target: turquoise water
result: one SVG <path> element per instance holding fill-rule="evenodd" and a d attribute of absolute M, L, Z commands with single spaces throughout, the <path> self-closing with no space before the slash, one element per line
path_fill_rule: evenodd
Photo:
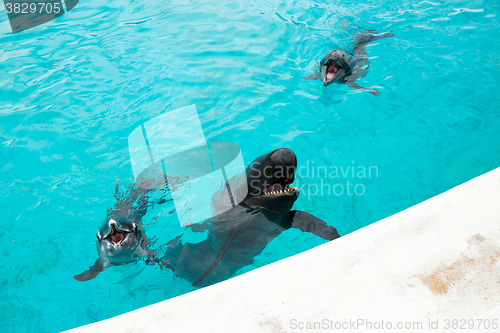
<path fill-rule="evenodd" d="M 0 268 L 0 325 L 5 332 L 56 332 L 97 321 L 191 291 L 189 283 L 144 262 L 107 269 L 96 278 L 83 284 L 71 278 L 91 265 L 96 258 L 95 233 L 114 201 L 114 185 L 117 177 L 125 184 L 132 179 L 127 143 L 128 136 L 138 125 L 167 111 L 195 103 L 208 141 L 232 141 L 241 147 L 245 162 L 278 147 L 290 147 L 298 156 L 299 165 L 334 167 L 341 170 L 375 167 L 371 176 L 348 175 L 332 176 L 331 171 L 298 175 L 297 184 L 306 185 L 294 207 L 314 214 L 337 228 L 342 236 L 445 191 L 500 165 L 500 99 L 496 91 L 500 85 L 498 3 L 491 1 L 336 1 L 183 1 L 175 4 L 164 1 L 81 1 L 75 9 L 56 20 L 18 34 L 9 33 L 6 12 L 0 12 L 0 190 Z M 392 31 L 396 36 L 378 41 L 366 47 L 372 64 L 367 75 L 356 83 L 381 90 L 379 97 L 338 84 L 324 88 L 319 81 L 302 80 L 332 47 L 352 47 L 352 35 L 364 29 Z M 290 230 L 279 237 L 241 273 L 324 243 L 317 237 Z M 176 217 L 159 211 L 145 217 L 146 231 L 160 244 L 174 237 Z M 347 183 L 358 185 L 358 196 L 325 192 L 313 195 L 315 188 Z"/>

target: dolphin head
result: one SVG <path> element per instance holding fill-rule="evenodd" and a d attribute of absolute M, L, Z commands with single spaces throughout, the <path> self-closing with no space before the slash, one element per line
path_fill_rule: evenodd
<path fill-rule="evenodd" d="M 140 246 L 141 238 L 141 233 L 136 224 L 123 217 L 116 215 L 109 215 L 103 223 L 97 234 L 97 242 L 99 255 L 104 257 L 113 264 L 120 264 L 134 259 Z"/>
<path fill-rule="evenodd" d="M 271 211 L 283 214 L 289 211 L 299 195 L 299 192 L 296 187 L 290 187 L 294 180 L 297 166 L 297 160 L 295 155 L 292 150 L 284 148 L 280 148 L 259 157 L 252 162 L 246 170 L 248 186 L 248 196 L 245 201 L 252 205 L 263 207 Z"/>
<path fill-rule="evenodd" d="M 324 87 L 334 82 L 342 83 L 344 77 L 348 75 L 351 71 L 355 64 L 354 56 L 348 52 L 341 50 L 332 50 L 324 57 L 320 63 L 321 80 L 322 80 Z"/>

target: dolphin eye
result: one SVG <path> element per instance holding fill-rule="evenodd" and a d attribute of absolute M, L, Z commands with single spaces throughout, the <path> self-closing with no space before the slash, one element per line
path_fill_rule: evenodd
<path fill-rule="evenodd" d="M 98 241 L 100 238 L 100 234 L 98 231 L 97 236 L 96 234 Z"/>
<path fill-rule="evenodd" d="M 136 230 L 137 230 L 136 224 L 134 223 L 132 224 L 134 232 Z"/>

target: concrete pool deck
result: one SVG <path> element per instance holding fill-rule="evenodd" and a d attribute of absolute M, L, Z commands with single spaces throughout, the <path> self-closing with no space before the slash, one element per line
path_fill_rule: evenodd
<path fill-rule="evenodd" d="M 217 284 L 106 320 L 74 329 L 69 332 L 218 332 L 377 332 L 381 331 L 408 332 L 442 332 L 462 327 L 461 332 L 500 332 L 500 237 L 500 167 L 492 171 L 394 215 L 333 241 L 299 254 Z"/>

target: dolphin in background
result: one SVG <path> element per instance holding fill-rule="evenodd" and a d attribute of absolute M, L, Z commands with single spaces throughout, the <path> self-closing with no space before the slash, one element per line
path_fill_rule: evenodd
<path fill-rule="evenodd" d="M 382 35 L 374 35 L 372 30 L 367 30 L 358 35 L 354 40 L 355 44 L 352 53 L 341 49 L 335 49 L 331 51 L 322 59 L 314 73 L 304 79 L 309 80 L 320 79 L 325 87 L 333 83 L 346 84 L 352 88 L 369 90 L 371 94 L 376 95 L 381 93 L 373 88 L 362 87 L 355 83 L 355 80 L 366 75 L 369 66 L 369 62 L 366 50 L 367 44 L 376 40 L 395 36 L 391 33 L 386 33 Z"/>

